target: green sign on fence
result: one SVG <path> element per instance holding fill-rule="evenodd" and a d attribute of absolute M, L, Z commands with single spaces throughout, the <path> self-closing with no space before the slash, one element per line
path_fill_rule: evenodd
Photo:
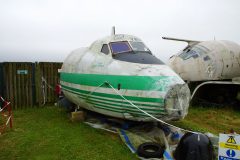
<path fill-rule="evenodd" d="M 28 70 L 17 70 L 17 74 L 28 74 Z"/>

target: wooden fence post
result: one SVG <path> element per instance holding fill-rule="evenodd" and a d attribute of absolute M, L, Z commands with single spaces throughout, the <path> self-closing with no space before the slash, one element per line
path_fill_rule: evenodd
<path fill-rule="evenodd" d="M 3 63 L 0 63 L 0 96 L 3 96 L 4 86 L 4 78 L 3 75 L 4 77 L 3 70 Z"/>

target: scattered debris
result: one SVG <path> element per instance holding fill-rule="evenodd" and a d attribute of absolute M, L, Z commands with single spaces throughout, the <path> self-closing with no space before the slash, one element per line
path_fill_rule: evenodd
<path fill-rule="evenodd" d="M 83 111 L 73 111 L 75 112 L 71 112 L 71 121 L 74 122 L 80 122 L 84 121 L 86 115 L 84 114 L 87 114 Z"/>
<path fill-rule="evenodd" d="M 166 125 L 160 123 L 146 122 L 123 121 L 118 119 L 105 116 L 92 112 L 88 112 L 87 116 L 84 122 L 85 123 L 93 127 L 98 129 L 102 129 L 115 134 L 118 133 L 123 141 L 125 143 L 132 153 L 134 153 L 138 155 L 140 159 L 162 159 L 169 160 L 174 159 L 173 154 L 177 148 L 183 148 L 187 149 L 188 147 L 181 145 L 190 145 L 192 149 L 197 148 L 202 148 L 197 154 L 204 156 L 208 156 L 210 160 L 213 160 L 214 155 L 217 155 L 218 149 L 218 137 L 210 133 L 205 134 L 194 132 L 186 132 L 180 129 L 173 128 Z M 187 154 L 183 155 L 179 153 L 178 157 L 179 156 L 187 156 Z M 180 144 L 181 141 L 185 143 Z M 186 137 L 183 140 L 182 137 Z M 186 139 L 190 138 L 190 140 Z M 177 160 L 179 159 L 175 157 Z"/>

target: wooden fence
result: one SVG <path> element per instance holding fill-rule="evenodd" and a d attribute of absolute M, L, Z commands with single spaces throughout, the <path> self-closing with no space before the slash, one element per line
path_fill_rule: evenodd
<path fill-rule="evenodd" d="M 3 76 L 3 63 L 0 63 L 0 95 L 3 95 L 3 86 L 4 88 L 3 83 L 3 79 L 4 81 Z"/>
<path fill-rule="evenodd" d="M 58 99 L 54 93 L 55 84 L 59 83 L 59 78 L 58 71 L 61 67 L 62 63 L 50 62 L 39 62 L 34 63 L 28 62 L 5 62 L 0 64 L 0 94 L 6 99 L 11 102 L 11 104 L 14 109 L 27 107 L 40 106 L 44 104 L 53 104 Z"/>

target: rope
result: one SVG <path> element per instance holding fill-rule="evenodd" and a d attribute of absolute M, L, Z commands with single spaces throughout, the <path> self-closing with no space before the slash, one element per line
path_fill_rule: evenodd
<path fill-rule="evenodd" d="M 42 77 L 42 82 L 45 82 L 45 85 L 51 89 L 54 90 L 54 88 L 50 85 L 49 85 L 44 77 Z"/>
<path fill-rule="evenodd" d="M 7 102 L 7 104 L 5 106 L 0 109 L 0 113 L 1 112 L 11 103 L 9 102 Z"/>
<path fill-rule="evenodd" d="M 192 133 L 197 134 L 201 134 L 203 133 L 197 132 L 196 132 L 188 130 L 181 128 L 178 127 L 168 123 L 157 118 L 143 110 L 138 107 L 130 101 L 127 99 L 115 89 L 112 85 L 107 82 L 104 83 L 108 85 L 116 92 L 116 93 L 130 104 L 134 107 L 138 109 L 138 110 L 142 112 L 148 116 L 161 123 L 172 127 L 183 131 Z"/>
<path fill-rule="evenodd" d="M 7 126 L 12 117 L 12 115 L 10 115 L 5 125 Z"/>
<path fill-rule="evenodd" d="M 1 98 L 1 99 L 4 103 L 5 99 L 2 97 Z"/>
<path fill-rule="evenodd" d="M 3 106 L 1 109 L 0 107 L 0 112 L 1 112 L 11 103 L 6 101 L 5 100 L 1 95 L 0 97 L 3 103 L 4 102 L 8 102 L 4 105 L 6 106 Z"/>
<path fill-rule="evenodd" d="M 47 95 L 46 88 L 48 87 L 53 90 L 55 89 L 50 85 L 49 85 L 46 80 L 43 76 L 41 77 L 42 81 L 42 87 L 41 85 L 42 89 L 43 98 L 43 102 L 42 106 L 44 106 L 46 102 L 46 95 L 47 97 L 46 93 Z"/>
<path fill-rule="evenodd" d="M 9 106 L 10 102 L 5 101 L 5 99 L 4 98 L 0 96 L 1 100 L 6 104 L 1 108 L 0 107 L 0 112 L 1 112 L 5 109 L 7 108 L 8 112 L 8 115 L 3 112 L 1 115 L 4 117 L 7 117 L 8 116 L 6 123 L 2 126 L 0 126 L 1 127 L 0 130 L 0 136 L 6 128 L 10 121 L 10 128 L 12 128 L 12 112 L 10 104 Z"/>
<path fill-rule="evenodd" d="M 88 99 L 88 97 L 100 87 L 104 84 L 105 84 L 105 82 L 101 84 L 96 88 L 87 95 L 86 99 Z"/>
<path fill-rule="evenodd" d="M 100 129 L 111 132 L 112 133 L 116 134 L 119 132 L 109 129 L 98 126 L 96 126 L 96 124 L 88 122 L 83 122 L 88 125 L 89 125 L 94 128 L 99 129 Z"/>

